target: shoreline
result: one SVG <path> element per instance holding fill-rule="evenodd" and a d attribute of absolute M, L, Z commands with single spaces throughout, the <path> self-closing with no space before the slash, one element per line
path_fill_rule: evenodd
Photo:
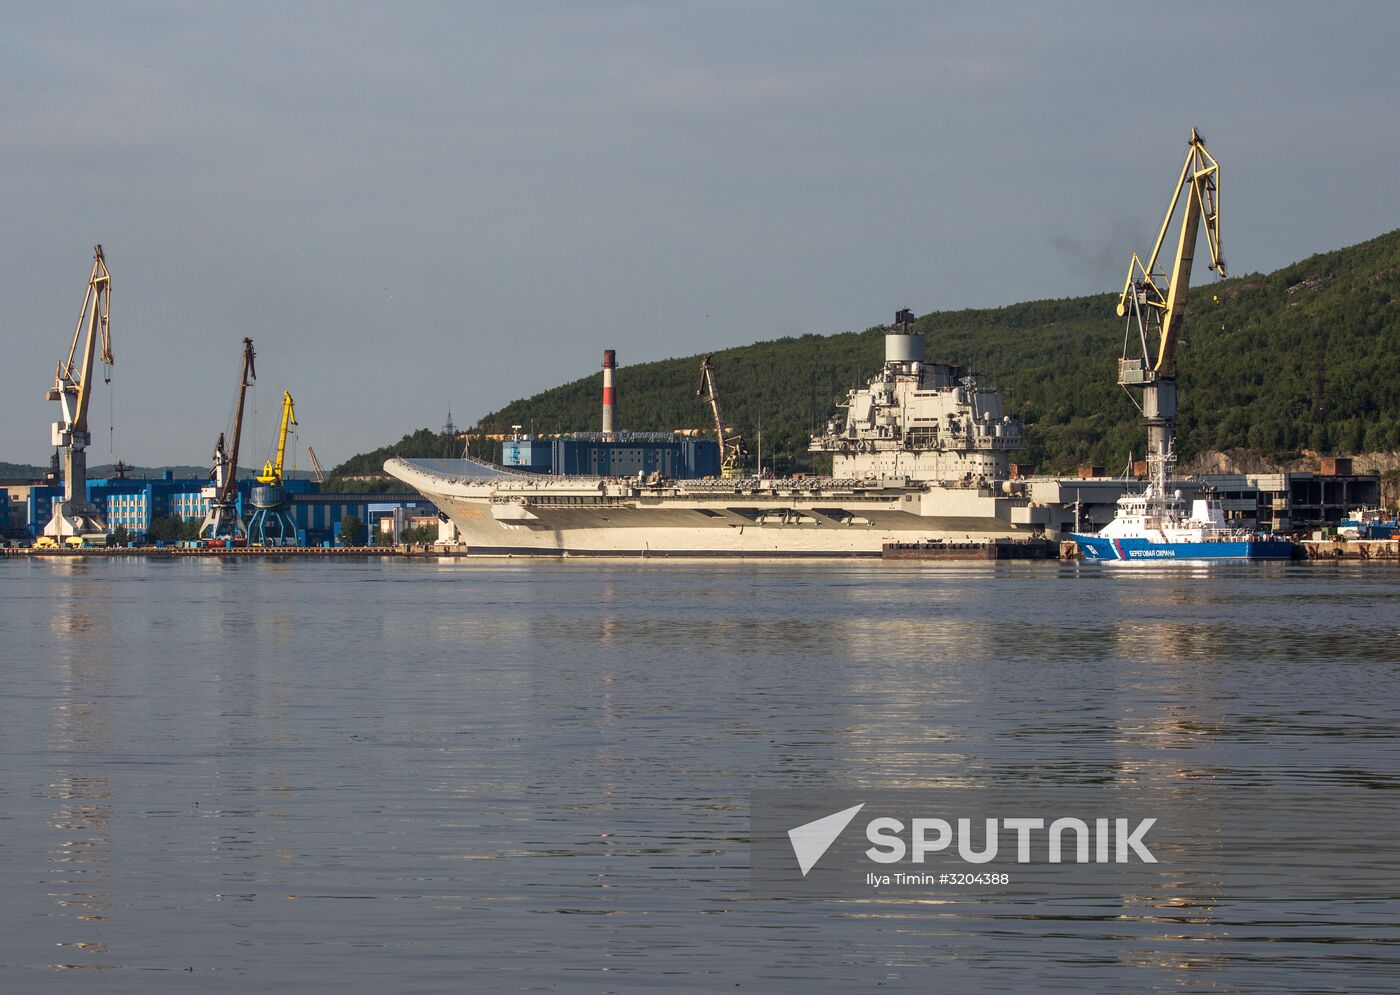
<path fill-rule="evenodd" d="M 881 559 L 879 554 L 863 556 L 766 554 L 664 553 L 653 552 L 648 555 L 604 552 L 470 552 L 467 547 L 413 544 L 377 547 L 246 547 L 222 548 L 176 547 L 93 547 L 73 549 L 36 549 L 32 547 L 0 547 L 0 556 L 18 558 L 122 558 L 174 559 L 181 558 L 350 560 L 381 559 L 458 560 L 495 561 L 509 559 L 550 561 L 573 560 L 670 560 L 675 561 L 752 559 L 800 561 L 814 559 Z M 1367 562 L 1400 564 L 1400 539 L 1383 540 L 1298 540 L 1293 562 Z M 912 548 L 885 555 L 884 561 L 917 560 L 922 562 L 1026 559 L 1053 562 L 1078 562 L 1072 542 L 1062 543 L 1058 555 L 1030 556 L 991 555 L 982 548 L 949 550 L 929 557 Z"/>

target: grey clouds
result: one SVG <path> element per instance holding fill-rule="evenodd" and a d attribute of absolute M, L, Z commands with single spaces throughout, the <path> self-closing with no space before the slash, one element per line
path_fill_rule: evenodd
<path fill-rule="evenodd" d="M 133 463 L 202 462 L 226 420 L 244 334 L 259 344 L 259 444 L 269 440 L 282 387 L 296 395 L 302 433 L 328 464 L 447 416 L 466 423 L 506 401 L 594 371 L 605 346 L 625 365 L 784 335 L 868 327 L 907 305 L 921 312 L 1115 290 L 1132 250 L 1149 248 L 1191 126 L 1199 127 L 1223 165 L 1224 247 L 1233 272 L 1263 271 L 1397 227 L 1400 8 L 1389 5 L 1187 4 L 1177 8 L 1098 4 L 741 3 L 371 4 L 343 3 L 204 5 L 149 3 L 7 5 L 0 40 L 2 220 L 0 459 L 44 462 L 51 410 L 42 395 L 74 322 L 95 241 L 104 243 L 113 276 L 115 454 Z M 95 402 L 93 463 L 107 460 L 105 395 Z"/>

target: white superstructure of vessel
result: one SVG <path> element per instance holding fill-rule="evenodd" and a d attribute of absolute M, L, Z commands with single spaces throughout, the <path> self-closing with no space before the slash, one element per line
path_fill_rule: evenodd
<path fill-rule="evenodd" d="M 1228 541 L 1244 541 L 1251 537 L 1250 530 L 1232 528 L 1227 521 L 1220 501 L 1213 495 L 1207 494 L 1193 498 L 1189 507 L 1180 490 L 1170 491 L 1168 485 L 1170 459 L 1163 461 L 1152 459 L 1152 470 L 1146 490 L 1141 493 L 1126 494 L 1118 501 L 1118 510 L 1112 522 L 1095 534 L 1106 539 L 1142 539 L 1158 544 Z"/>
<path fill-rule="evenodd" d="M 1180 490 L 1169 490 L 1168 481 L 1173 459 L 1170 451 L 1164 459 L 1149 454 L 1151 473 L 1145 492 L 1127 494 L 1120 498 L 1114 519 L 1095 534 L 1072 534 L 1083 558 L 1092 561 L 1152 562 L 1165 559 L 1199 561 L 1254 559 L 1290 559 L 1293 545 L 1286 540 L 1230 526 L 1219 499 L 1208 493 L 1193 499 L 1189 507 Z"/>
<path fill-rule="evenodd" d="M 942 482 L 1001 481 L 1009 476 L 1008 454 L 1022 447 L 1022 424 L 1003 413 L 999 393 L 979 386 L 974 377 L 962 375 L 956 366 L 924 363 L 922 336 L 908 331 L 907 311 L 899 313 L 906 322 L 891 328 L 885 336 L 886 358 L 883 368 L 865 387 L 851 390 L 845 404 L 846 418 L 832 418 L 823 434 L 812 438 L 811 451 L 832 453 L 834 477 L 889 477 Z"/>
<path fill-rule="evenodd" d="M 1033 506 L 1021 481 L 1009 480 L 1008 454 L 1021 446 L 1021 425 L 1003 413 L 999 396 L 951 366 L 922 362 L 922 338 L 908 331 L 907 322 L 886 334 L 886 360 L 880 372 L 846 398 L 845 415 L 812 440 L 812 451 L 833 453 L 832 477 L 675 480 L 557 476 L 516 472 L 473 460 L 390 459 L 384 469 L 428 497 L 455 524 L 467 553 L 486 555 L 820 556 L 879 555 L 885 543 L 931 540 L 976 541 L 1041 536 L 1051 521 L 1050 509 Z"/>

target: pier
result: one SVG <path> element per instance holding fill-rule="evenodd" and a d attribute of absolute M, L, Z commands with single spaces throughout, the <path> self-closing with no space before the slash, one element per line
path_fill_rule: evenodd
<path fill-rule="evenodd" d="M 985 542 L 952 542 L 930 541 L 915 543 L 888 543 L 883 546 L 882 559 L 889 560 L 999 561 L 1004 560 L 1054 560 L 1060 555 L 1059 546 L 1053 541 L 1045 539 L 997 540 Z"/>
<path fill-rule="evenodd" d="M 206 557 L 232 559 L 265 558 L 358 559 L 396 557 L 410 555 L 404 547 L 219 547 L 149 546 L 129 547 L 112 547 L 48 548 L 18 547 L 0 547 L 0 555 L 15 557 L 102 558 L 135 557 L 162 559 L 173 558 Z"/>
<path fill-rule="evenodd" d="M 347 547 L 219 547 L 163 546 L 52 548 L 0 546 L 1 557 L 72 558 L 110 558 L 133 557 L 157 559 L 179 558 L 357 560 L 390 558 L 403 559 L 473 559 L 467 547 L 419 543 L 410 545 Z M 962 561 L 1019 561 L 1076 560 L 1080 558 L 1074 541 L 1041 539 L 951 543 L 933 542 L 884 544 L 880 557 L 885 560 Z M 1352 561 L 1400 564 L 1400 540 L 1328 540 L 1302 540 L 1295 545 L 1295 561 L 1323 562 Z"/>
<path fill-rule="evenodd" d="M 1300 558 L 1321 561 L 1350 560 L 1389 562 L 1394 563 L 1400 562 L 1400 539 L 1379 540 L 1326 539 L 1322 540 L 1305 540 L 1299 543 Z"/>

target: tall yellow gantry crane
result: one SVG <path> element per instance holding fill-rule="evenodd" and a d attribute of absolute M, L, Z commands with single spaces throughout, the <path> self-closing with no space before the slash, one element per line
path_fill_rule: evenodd
<path fill-rule="evenodd" d="M 284 462 L 288 432 L 297 425 L 293 397 L 284 389 L 280 421 L 275 443 L 275 456 L 267 460 L 250 495 L 250 503 L 253 509 L 247 524 L 249 542 L 253 545 L 295 545 L 299 541 L 297 527 L 289 509 L 289 500 L 285 488 Z"/>
<path fill-rule="evenodd" d="M 723 422 L 718 386 L 711 355 L 707 355 L 701 360 L 699 384 L 696 391 L 696 397 L 706 399 L 712 411 L 720 454 L 721 478 L 732 479 L 739 477 L 741 473 L 740 465 L 743 452 L 740 437 L 727 432 Z"/>
<path fill-rule="evenodd" d="M 1211 259 L 1209 268 L 1224 278 L 1225 264 L 1221 247 L 1219 203 L 1220 164 L 1207 150 L 1204 140 L 1193 127 L 1187 155 L 1159 233 L 1146 263 L 1134 252 L 1117 309 L 1118 316 L 1128 318 L 1123 354 L 1118 367 L 1118 383 L 1132 395 L 1131 387 L 1142 390 L 1141 410 L 1148 433 L 1148 456 L 1154 479 L 1163 486 L 1173 454 L 1173 424 L 1177 412 L 1176 349 L 1181 340 L 1198 230 L 1204 229 Z M 1159 270 L 1159 260 L 1171 225 L 1184 198 L 1185 206 L 1169 278 Z"/>
<path fill-rule="evenodd" d="M 45 529 L 46 537 L 105 537 L 108 530 L 104 515 L 86 499 L 86 448 L 91 442 L 88 420 L 93 385 L 92 376 L 99 343 L 101 360 L 106 367 L 113 364 L 109 325 L 111 281 L 101 244 L 94 248 L 94 260 L 83 304 L 67 357 L 58 361 L 53 385 L 47 392 L 46 399 L 60 402 L 61 420 L 52 424 L 52 444 L 62 451 L 64 494 Z"/>
<path fill-rule="evenodd" d="M 294 403 L 291 394 L 284 390 L 282 411 L 276 443 L 275 458 L 266 461 L 262 473 L 257 476 L 258 483 L 270 486 L 281 486 L 284 480 L 283 470 L 287 436 L 290 428 L 296 427 Z"/>

